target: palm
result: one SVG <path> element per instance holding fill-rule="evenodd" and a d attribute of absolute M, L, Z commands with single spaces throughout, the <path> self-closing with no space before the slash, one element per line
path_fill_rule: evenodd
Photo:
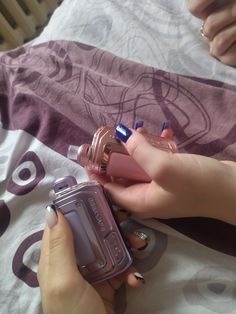
<path fill-rule="evenodd" d="M 218 217 L 226 198 L 231 199 L 228 187 L 233 185 L 236 175 L 236 169 L 235 164 L 229 163 L 227 165 L 214 159 L 198 155 L 184 154 L 173 154 L 162 160 L 154 157 L 151 171 L 149 168 L 149 175 L 154 179 L 149 183 L 140 183 L 132 184 L 128 187 L 117 183 L 105 183 L 105 187 L 110 194 L 114 202 L 119 206 L 126 208 L 141 218 L 150 218 L 154 217 L 163 218 L 167 218 L 197 216 L 206 216 L 221 219 Z"/>

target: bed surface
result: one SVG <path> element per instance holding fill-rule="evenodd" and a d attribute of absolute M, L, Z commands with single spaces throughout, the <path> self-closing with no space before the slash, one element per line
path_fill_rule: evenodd
<path fill-rule="evenodd" d="M 73 40 L 105 49 L 121 57 L 164 70 L 180 74 L 201 77 L 235 83 L 235 69 L 222 64 L 210 56 L 208 52 L 207 44 L 200 33 L 201 21 L 189 14 L 186 7 L 187 0 L 180 0 L 176 1 L 168 0 L 124 0 L 120 1 L 114 0 L 64 0 L 62 5 L 56 10 L 49 24 L 38 38 L 33 42 L 36 44 L 50 40 Z"/>
<path fill-rule="evenodd" d="M 0 55 L 0 231 L 1 265 L 0 283 L 0 313 L 41 313 L 39 290 L 36 275 L 41 237 L 44 226 L 44 208 L 51 201 L 49 192 L 55 179 L 63 175 L 74 174 L 80 182 L 87 178 L 82 168 L 65 157 L 68 145 L 78 145 L 91 141 L 92 135 L 99 126 L 107 124 L 114 125 L 121 122 L 132 127 L 136 119 L 143 119 L 150 132 L 158 133 L 164 120 L 170 120 L 174 129 L 177 142 L 181 151 L 201 154 L 220 159 L 236 160 L 236 144 L 235 69 L 223 65 L 208 55 L 206 43 L 200 37 L 199 22 L 188 14 L 185 8 L 185 1 L 124 1 L 118 5 L 116 1 L 102 1 L 64 0 L 63 4 L 57 9 L 47 27 L 33 45 Z M 117 295 L 116 304 L 117 313 L 169 313 L 173 314 L 206 313 L 236 313 L 236 227 L 215 221 L 197 218 L 163 221 L 130 221 L 128 227 L 131 231 L 139 229 L 147 233 L 150 239 L 148 247 L 143 252 L 135 252 L 135 265 L 145 275 L 146 283 L 142 289 L 130 289 L 123 286 Z"/>

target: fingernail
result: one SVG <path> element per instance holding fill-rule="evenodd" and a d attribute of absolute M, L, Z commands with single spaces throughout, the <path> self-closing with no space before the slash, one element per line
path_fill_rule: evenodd
<path fill-rule="evenodd" d="M 53 228 L 57 223 L 58 219 L 55 207 L 53 204 L 46 206 L 46 215 L 45 215 L 47 226 L 48 224 L 49 228 Z"/>
<path fill-rule="evenodd" d="M 145 279 L 144 278 L 140 273 L 136 272 L 135 271 L 134 276 L 138 281 L 139 281 L 143 283 L 145 283 Z"/>
<path fill-rule="evenodd" d="M 135 123 L 135 130 L 141 127 L 143 127 L 144 123 L 144 121 L 142 120 L 137 120 Z"/>
<path fill-rule="evenodd" d="M 161 129 L 161 132 L 167 129 L 171 128 L 171 122 L 168 120 L 164 122 Z"/>
<path fill-rule="evenodd" d="M 132 134 L 132 131 L 128 128 L 122 124 L 118 124 L 116 127 L 115 131 L 115 135 L 119 138 L 118 139 L 126 143 L 129 138 Z"/>

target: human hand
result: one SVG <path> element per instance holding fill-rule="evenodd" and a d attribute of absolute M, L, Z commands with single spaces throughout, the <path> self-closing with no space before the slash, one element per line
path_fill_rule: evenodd
<path fill-rule="evenodd" d="M 220 60 L 222 63 L 233 66 L 236 66 L 236 1 L 234 0 L 189 0 L 188 5 L 189 11 L 194 15 L 204 21 L 203 26 L 203 32 L 204 36 L 208 39 L 209 43 L 209 48 L 210 54 Z"/>
<path fill-rule="evenodd" d="M 113 202 L 119 206 L 128 209 L 132 214 L 142 218 L 170 218 L 198 216 L 216 218 L 236 225 L 236 163 L 231 162 L 225 163 L 216 160 L 212 158 L 190 154 L 176 153 L 174 154 L 159 150 L 148 143 L 143 135 L 136 131 L 132 131 L 128 129 L 123 125 L 119 125 L 117 135 L 121 140 L 126 141 L 125 146 L 130 155 L 143 167 L 152 180 L 150 183 L 134 183 L 127 186 L 117 182 L 108 182 L 104 177 L 93 175 L 93 178 L 98 179 L 104 186 L 110 195 Z"/>
<path fill-rule="evenodd" d="M 114 313 L 113 303 L 114 299 L 115 291 L 120 287 L 123 282 L 127 281 L 130 286 L 138 287 L 144 283 L 143 277 L 138 273 L 132 267 L 122 274 L 105 282 L 93 286 L 88 283 L 80 274 L 77 267 L 73 243 L 73 236 L 69 224 L 60 212 L 56 213 L 52 207 L 48 206 L 46 215 L 48 224 L 45 228 L 41 246 L 41 253 L 38 274 L 38 279 L 40 287 L 42 304 L 44 314 L 95 314 Z M 132 246 L 138 248 L 144 246 L 144 241 L 131 236 L 131 242 Z"/>

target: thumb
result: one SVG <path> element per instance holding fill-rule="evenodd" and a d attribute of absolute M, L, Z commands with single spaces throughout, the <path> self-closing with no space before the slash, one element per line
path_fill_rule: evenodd
<path fill-rule="evenodd" d="M 47 281 L 49 274 L 51 278 L 60 278 L 63 280 L 66 276 L 68 279 L 79 276 L 82 278 L 78 271 L 75 254 L 74 248 L 74 244 L 73 235 L 70 227 L 68 222 L 60 212 L 56 212 L 53 205 L 47 207 L 46 211 L 46 219 L 47 225 L 46 225 L 41 245 L 41 252 L 38 275 L 39 283 Z"/>
<path fill-rule="evenodd" d="M 123 143 L 128 152 L 136 161 L 146 172 L 152 180 L 155 180 L 160 186 L 166 185 L 167 181 L 172 177 L 173 173 L 175 173 L 179 163 L 178 158 L 174 157 L 178 154 L 172 154 L 157 148 L 153 146 L 146 140 L 145 136 L 134 130 L 130 130 L 125 125 L 119 124 L 116 128 L 116 135 Z"/>

